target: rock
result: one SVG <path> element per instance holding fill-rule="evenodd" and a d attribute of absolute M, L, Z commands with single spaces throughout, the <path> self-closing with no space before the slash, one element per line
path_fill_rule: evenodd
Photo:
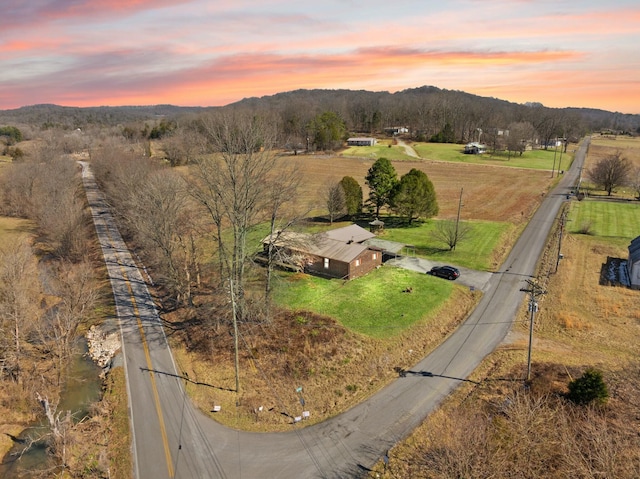
<path fill-rule="evenodd" d="M 87 332 L 86 337 L 88 345 L 88 353 L 94 362 L 104 369 L 108 369 L 112 359 L 121 346 L 119 333 L 115 332 L 110 333 L 106 333 L 100 328 L 96 326 L 91 326 L 90 330 Z"/>

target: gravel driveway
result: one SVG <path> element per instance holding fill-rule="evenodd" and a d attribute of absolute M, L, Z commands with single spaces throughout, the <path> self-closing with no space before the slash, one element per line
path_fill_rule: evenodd
<path fill-rule="evenodd" d="M 486 291 L 489 281 L 494 276 L 491 272 L 473 270 L 453 265 L 460 270 L 460 277 L 454 282 L 465 285 L 478 290 Z M 431 261 L 417 257 L 403 256 L 399 256 L 389 260 L 385 264 L 402 268 L 422 273 L 428 272 L 432 267 L 445 265 L 445 263 Z"/>

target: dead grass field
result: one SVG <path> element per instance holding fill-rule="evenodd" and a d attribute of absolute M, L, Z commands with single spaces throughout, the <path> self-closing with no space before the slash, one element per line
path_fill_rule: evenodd
<path fill-rule="evenodd" d="M 527 220 L 539 203 L 541 197 L 548 189 L 551 181 L 548 172 L 505 167 L 453 163 L 424 160 L 392 162 L 399 177 L 405 174 L 414 167 L 425 172 L 434 184 L 440 209 L 439 217 L 444 218 L 456 217 L 461 188 L 464 189 L 463 196 L 464 207 L 461 213 L 461 219 L 468 219 L 494 221 L 504 221 L 520 224 Z M 326 214 L 322 193 L 328 183 L 338 182 L 345 176 L 350 176 L 357 180 L 361 186 L 366 200 L 368 193 L 368 188 L 365 183 L 365 176 L 375 160 L 314 155 L 289 156 L 285 160 L 287 164 L 294 165 L 302 172 L 304 180 L 300 204 L 309 205 L 316 214 Z"/>
<path fill-rule="evenodd" d="M 554 252 L 553 248 L 541 270 L 546 281 L 547 294 L 539 301 L 540 310 L 536 317 L 533 346 L 531 392 L 558 395 L 565 391 L 569 381 L 576 378 L 589 366 L 601 370 L 611 393 L 604 415 L 611 433 L 630 442 L 632 448 L 624 451 L 637 461 L 640 456 L 640 442 L 637 438 L 637 432 L 640 428 L 640 344 L 637 339 L 640 335 L 640 292 L 621 287 L 600 285 L 600 271 L 608 256 L 623 258 L 627 256 L 627 239 L 614 240 L 583 235 L 567 235 L 563 243 L 564 257 L 556 274 L 546 274 L 552 267 Z M 444 429 L 450 416 L 457 414 L 461 408 L 472 408 L 482 404 L 500 404 L 514 388 L 523 391 L 528 343 L 528 313 L 523 306 L 517 323 L 501 347 L 488 357 L 470 378 L 479 382 L 476 386 L 465 385 L 453 394 L 444 405 L 392 451 L 388 470 L 381 464 L 375 467 L 377 477 L 387 478 L 398 477 L 398 471 L 407 472 L 412 477 L 446 477 L 423 470 L 412 469 L 410 465 L 417 464 L 428 448 L 427 439 L 431 431 Z M 634 475 L 619 476 L 631 479 Z M 622 452 L 614 448 L 618 455 Z"/>
<path fill-rule="evenodd" d="M 640 137 L 633 137 L 597 136 L 593 136 L 584 167 L 587 169 L 591 168 L 596 162 L 607 156 L 620 152 L 622 156 L 626 158 L 636 166 L 640 167 Z"/>

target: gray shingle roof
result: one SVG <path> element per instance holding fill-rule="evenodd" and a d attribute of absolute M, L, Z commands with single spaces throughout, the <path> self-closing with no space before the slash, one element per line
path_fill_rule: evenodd
<path fill-rule="evenodd" d="M 274 243 L 278 246 L 284 246 L 297 251 L 308 253 L 321 257 L 337 260 L 342 262 L 349 263 L 355 259 L 365 251 L 372 248 L 360 242 L 375 237 L 374 234 L 359 226 L 354 224 L 349 226 L 332 230 L 314 235 L 301 233 L 289 232 L 280 233 L 277 240 Z M 270 241 L 268 236 L 262 241 L 265 245 Z"/>

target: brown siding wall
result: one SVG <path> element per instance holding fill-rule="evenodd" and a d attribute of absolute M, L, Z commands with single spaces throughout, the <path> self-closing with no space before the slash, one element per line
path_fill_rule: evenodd
<path fill-rule="evenodd" d="M 357 278 L 366 274 L 378 266 L 382 265 L 382 252 L 379 251 L 368 250 L 364 252 L 350 264 L 349 279 Z M 360 265 L 356 267 L 356 260 L 360 259 Z"/>
<path fill-rule="evenodd" d="M 349 267 L 347 263 L 342 262 L 335 260 L 329 260 L 329 269 L 324 269 L 324 258 L 314 257 L 313 261 L 307 264 L 306 269 L 310 272 L 322 276 L 326 276 L 336 278 L 347 278 Z"/>

